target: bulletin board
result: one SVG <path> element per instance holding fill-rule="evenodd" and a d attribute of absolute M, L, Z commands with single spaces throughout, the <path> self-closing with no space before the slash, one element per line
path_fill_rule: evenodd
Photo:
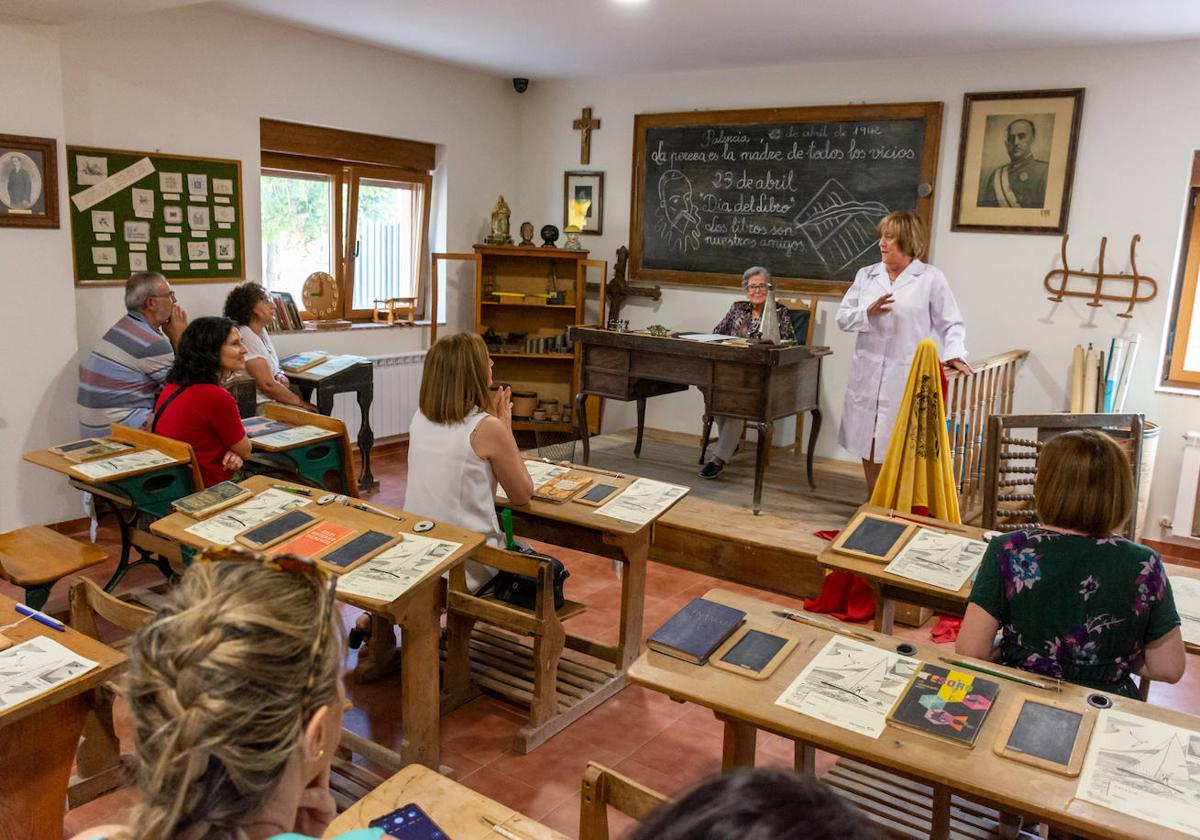
<path fill-rule="evenodd" d="M 67 175 L 75 283 L 80 286 L 123 284 L 134 271 L 158 271 L 173 283 L 244 280 L 243 196 L 240 161 L 74 146 L 67 146 Z"/>

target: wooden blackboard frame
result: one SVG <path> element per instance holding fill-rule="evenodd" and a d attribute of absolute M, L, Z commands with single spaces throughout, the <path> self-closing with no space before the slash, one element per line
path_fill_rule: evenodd
<path fill-rule="evenodd" d="M 927 193 L 918 197 L 916 211 L 931 231 L 943 107 L 942 102 L 911 102 L 907 103 L 793 107 L 642 114 L 635 115 L 633 152 L 629 246 L 630 278 L 651 283 L 710 288 L 740 286 L 740 275 L 722 273 L 643 268 L 642 263 L 642 242 L 647 131 L 653 128 L 699 127 L 721 125 L 761 125 L 860 120 L 925 120 L 919 182 L 930 187 Z M 848 281 L 776 276 L 776 289 L 781 290 L 841 296 L 849 285 Z"/>
<path fill-rule="evenodd" d="M 129 246 L 121 239 L 124 221 L 146 221 L 150 223 L 151 238 L 147 244 L 148 270 L 161 272 L 172 283 L 242 282 L 245 278 L 244 193 L 240 160 L 214 158 L 96 147 L 67 145 L 68 211 L 71 227 L 74 280 L 77 287 L 124 285 L 129 277 Z M 186 217 L 181 224 L 182 232 L 167 232 L 163 212 L 164 200 L 158 177 L 162 162 L 171 162 L 171 173 L 178 166 L 185 180 L 184 189 L 170 203 L 186 210 L 190 199 L 185 176 L 190 172 L 207 175 L 206 205 L 210 212 L 210 228 L 204 238 L 191 237 Z M 78 182 L 76 159 L 80 155 L 106 158 L 110 176 L 144 157 L 154 165 L 153 171 L 85 210 L 79 210 L 72 198 L 89 187 Z M 212 251 L 218 238 L 235 238 L 236 252 L 231 269 L 215 268 L 219 261 L 213 253 L 207 261 L 213 268 L 193 271 L 186 256 L 187 242 L 208 242 Z M 147 220 L 127 213 L 129 190 L 135 186 L 154 190 L 155 204 L 153 217 Z M 119 256 L 112 275 L 99 275 L 93 263 L 84 256 L 85 251 L 96 245 L 117 247 Z M 157 240 L 164 236 L 180 239 L 181 251 L 178 270 L 163 270 L 156 252 Z M 94 210 L 112 210 L 115 229 L 110 240 L 98 241 L 92 228 L 90 212 Z M 211 182 L 214 177 L 232 180 L 233 191 L 227 204 L 215 201 Z M 219 205 L 233 208 L 236 216 L 229 229 L 220 229 L 211 210 Z"/>

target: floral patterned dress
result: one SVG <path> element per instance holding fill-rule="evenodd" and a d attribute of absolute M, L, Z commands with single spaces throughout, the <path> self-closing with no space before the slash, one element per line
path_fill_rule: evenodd
<path fill-rule="evenodd" d="M 753 317 L 752 304 L 747 300 L 734 302 L 726 314 L 713 330 L 714 334 L 725 335 L 750 339 L 761 338 L 761 319 Z M 795 341 L 795 334 L 789 310 L 781 304 L 776 303 L 777 309 L 781 341 Z"/>
<path fill-rule="evenodd" d="M 1132 667 L 1147 643 L 1157 640 L 1180 624 L 1166 572 L 1159 556 L 1153 550 L 1116 535 L 1101 539 L 1065 534 L 1036 527 L 993 538 L 985 554 L 970 599 L 1001 624 L 1000 663 L 1129 697 L 1138 697 L 1131 677 Z"/>

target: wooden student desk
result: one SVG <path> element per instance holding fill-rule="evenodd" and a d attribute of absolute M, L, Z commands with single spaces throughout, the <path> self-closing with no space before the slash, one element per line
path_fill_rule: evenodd
<path fill-rule="evenodd" d="M 69 780 L 92 690 L 114 677 L 127 661 L 124 655 L 70 628 L 60 633 L 31 619 L 1 632 L 15 645 L 39 636 L 49 638 L 98 663 L 98 667 L 43 694 L 0 712 L 0 836 L 8 840 L 61 840 Z M 0 595 L 0 625 L 21 619 L 12 599 Z"/>
<path fill-rule="evenodd" d="M 344 424 L 337 419 L 279 403 L 270 403 L 265 407 L 263 417 L 292 426 L 311 426 L 324 430 L 323 435 L 295 444 L 276 446 L 261 441 L 262 436 L 250 439 L 255 453 L 268 453 L 268 458 L 253 458 L 255 462 L 277 469 L 292 470 L 305 481 L 315 487 L 321 487 L 333 492 L 359 497 L 358 487 L 352 476 L 353 463 L 349 440 Z M 271 456 L 285 458 L 292 467 L 281 466 Z"/>
<path fill-rule="evenodd" d="M 484 540 L 480 534 L 435 521 L 435 527 L 422 536 L 462 543 L 462 547 L 428 570 L 422 579 L 391 603 L 340 593 L 337 598 L 371 613 L 373 620 L 367 650 L 361 655 L 354 675 L 360 682 L 377 678 L 394 665 L 396 644 L 391 624 L 401 625 L 405 640 L 398 653 L 401 672 L 401 745 L 398 751 L 406 763 L 417 762 L 438 770 L 440 758 L 439 729 L 439 660 L 441 575 L 471 554 Z M 392 534 L 413 534 L 412 525 L 425 518 L 377 505 L 403 517 L 402 522 L 339 505 L 318 506 L 313 503 L 305 509 L 329 520 Z M 152 524 L 153 532 L 197 551 L 210 546 L 209 542 L 185 530 L 198 520 L 177 512 Z M 240 484 L 256 494 L 284 482 L 265 476 L 254 476 Z M 322 491 L 310 490 L 315 501 Z"/>
<path fill-rule="evenodd" d="M 1169 578 L 1184 577 L 1196 579 L 1200 579 L 1200 569 L 1174 564 L 1164 564 Z M 1188 653 L 1200 654 L 1200 644 L 1185 641 L 1185 647 Z M 1185 625 L 1200 622 L 1200 617 L 1187 616 L 1180 610 L 1181 619 Z"/>
<path fill-rule="evenodd" d="M 109 509 L 117 522 L 121 540 L 121 554 L 116 568 L 103 589 L 111 592 L 130 568 L 147 563 L 155 565 L 168 580 L 175 574 L 168 560 L 176 555 L 172 547 L 146 530 L 145 521 L 159 518 L 171 512 L 170 502 L 201 489 L 203 482 L 190 445 L 142 430 L 114 424 L 108 439 L 130 444 L 133 448 L 116 456 L 152 449 L 172 458 L 171 463 L 97 479 L 84 476 L 71 468 L 81 466 L 46 448 L 23 454 L 24 461 L 64 474 L 73 488 L 94 494 L 98 516 Z M 140 559 L 129 563 L 132 548 L 138 551 Z"/>
<path fill-rule="evenodd" d="M 366 828 L 370 821 L 408 804 L 415 803 L 450 837 L 460 840 L 498 840 L 502 837 L 482 817 L 489 818 L 520 838 L 531 840 L 568 840 L 564 836 L 499 803 L 423 766 L 414 764 L 406 767 L 340 815 L 331 823 L 323 836 L 328 839 L 357 828 Z"/>
<path fill-rule="evenodd" d="M 634 452 L 640 454 L 646 398 L 685 390 L 694 385 L 704 394 L 704 445 L 706 449 L 713 420 L 718 416 L 744 420 L 757 429 L 758 439 L 752 509 L 758 514 L 774 421 L 802 412 L 812 412 L 807 458 L 807 476 L 810 487 L 815 487 L 812 468 L 815 445 L 821 424 L 819 401 L 821 359 L 832 352 L 828 347 L 765 345 L 733 346 L 642 334 L 611 331 L 596 327 L 578 326 L 570 328 L 571 339 L 578 342 L 582 356 L 581 379 L 575 409 L 583 444 L 583 463 L 589 460 L 589 432 L 586 421 L 586 399 L 592 395 L 625 401 L 637 400 L 638 434 Z"/>
<path fill-rule="evenodd" d="M 866 578 L 876 597 L 875 628 L 884 633 L 892 633 L 896 601 L 907 602 L 952 615 L 963 615 L 974 582 L 969 579 L 956 593 L 923 582 L 885 572 L 886 563 L 851 556 L 834 551 L 829 545 L 818 555 L 817 562 L 827 570 L 849 572 Z M 938 529 L 973 539 L 982 539 L 983 529 L 968 525 L 956 524 L 914 514 L 905 514 L 899 519 L 903 522 L 913 521 L 926 524 Z M 864 504 L 848 519 L 852 520 L 860 512 L 868 512 L 885 516 L 895 512 L 869 504 Z"/>
<path fill-rule="evenodd" d="M 1061 692 L 1042 690 L 983 675 L 1001 685 L 997 699 L 971 750 L 928 735 L 889 725 L 877 740 L 774 705 L 779 696 L 834 634 L 774 616 L 775 605 L 717 588 L 703 597 L 747 611 L 747 622 L 800 640 L 797 647 L 768 680 L 753 680 L 709 666 L 701 667 L 649 650 L 629 670 L 629 680 L 676 698 L 710 708 L 725 724 L 723 768 L 754 764 L 756 733 L 760 729 L 794 740 L 798 746 L 797 765 L 812 770 L 812 749 L 826 750 L 933 786 L 932 839 L 943 840 L 949 836 L 949 801 L 952 794 L 1005 811 L 1033 817 L 1045 823 L 1098 840 L 1183 840 L 1184 835 L 1074 798 L 1078 780 L 1000 757 L 991 750 L 1007 713 L 1022 696 L 1031 695 L 1086 707 L 1085 698 L 1094 691 L 1064 683 Z M 1200 718 L 1109 694 L 1113 709 L 1200 731 Z M 920 643 L 914 657 L 935 665 L 946 649 Z M 899 639 L 871 633 L 879 646 L 894 650 Z"/>

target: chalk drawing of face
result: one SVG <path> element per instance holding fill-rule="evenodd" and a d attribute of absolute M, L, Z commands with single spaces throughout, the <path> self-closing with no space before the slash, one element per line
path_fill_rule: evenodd
<path fill-rule="evenodd" d="M 658 187 L 659 207 L 656 212 L 656 230 L 670 248 L 685 253 L 700 247 L 700 217 L 692 197 L 692 186 L 687 176 L 677 170 L 667 170 L 660 176 Z"/>

